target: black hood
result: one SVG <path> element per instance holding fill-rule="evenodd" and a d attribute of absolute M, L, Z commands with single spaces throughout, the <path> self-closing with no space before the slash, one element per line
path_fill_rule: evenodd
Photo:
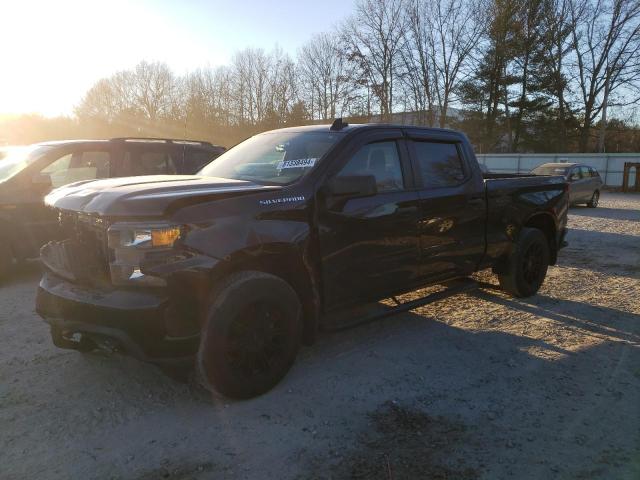
<path fill-rule="evenodd" d="M 45 204 L 59 209 L 111 217 L 115 216 L 132 217 L 163 216 L 172 203 L 181 200 L 190 199 L 197 200 L 201 196 L 203 200 L 220 195 L 229 196 L 280 189 L 280 186 L 265 186 L 242 180 L 196 176 L 152 176 L 130 177 L 78 182 L 56 189 L 45 198 Z"/>

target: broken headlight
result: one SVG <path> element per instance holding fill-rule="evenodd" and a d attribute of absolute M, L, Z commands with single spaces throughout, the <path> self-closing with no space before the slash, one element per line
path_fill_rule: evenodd
<path fill-rule="evenodd" d="M 108 229 L 108 246 L 114 253 L 110 268 L 111 280 L 114 285 L 129 286 L 133 285 L 158 287 L 167 285 L 164 279 L 142 273 L 140 266 L 146 254 L 151 251 L 156 252 L 171 249 L 183 233 L 182 227 L 163 224 L 155 225 L 143 225 L 119 224 L 115 223 Z"/>

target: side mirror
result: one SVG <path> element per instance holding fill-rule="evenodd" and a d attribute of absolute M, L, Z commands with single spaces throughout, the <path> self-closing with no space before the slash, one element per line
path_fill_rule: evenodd
<path fill-rule="evenodd" d="M 36 174 L 32 177 L 32 184 L 39 186 L 46 187 L 52 187 L 52 181 L 50 175 L 40 173 Z"/>
<path fill-rule="evenodd" d="M 371 175 L 352 175 L 350 176 L 337 176 L 331 179 L 328 183 L 328 194 L 335 197 L 343 196 L 354 197 L 363 197 L 372 196 L 377 194 L 377 185 L 375 176 Z"/>

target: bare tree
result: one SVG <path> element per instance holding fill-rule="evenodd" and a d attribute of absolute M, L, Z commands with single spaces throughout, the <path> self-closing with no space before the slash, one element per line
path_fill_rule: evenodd
<path fill-rule="evenodd" d="M 433 89 L 438 107 L 438 118 L 440 127 L 444 127 L 447 123 L 447 115 L 459 84 L 463 80 L 471 73 L 472 55 L 476 49 L 481 36 L 485 28 L 485 22 L 480 20 L 478 15 L 479 9 L 479 2 L 475 0 L 445 0 L 441 2 L 424 2 L 425 6 L 424 13 L 427 21 L 431 26 L 432 35 L 427 38 L 433 72 Z"/>
<path fill-rule="evenodd" d="M 275 48 L 270 56 L 271 60 L 269 91 L 269 103 L 268 108 L 271 118 L 271 123 L 274 127 L 286 122 L 293 106 L 296 102 L 298 97 L 298 82 L 296 74 L 296 65 L 289 55 L 284 53 L 280 48 Z"/>
<path fill-rule="evenodd" d="M 134 69 L 132 81 L 131 85 L 135 107 L 141 110 L 144 116 L 149 120 L 154 121 L 160 118 L 170 118 L 178 110 L 178 96 L 179 92 L 178 85 L 178 81 L 174 74 L 167 64 L 159 62 L 151 62 L 141 61 Z"/>
<path fill-rule="evenodd" d="M 238 52 L 233 56 L 232 67 L 234 82 L 234 90 L 240 124 L 256 124 L 261 122 L 266 118 L 267 110 L 270 66 L 270 59 L 264 50 L 248 48 Z"/>
<path fill-rule="evenodd" d="M 228 126 L 232 123 L 231 115 L 233 110 L 230 73 L 228 67 L 220 67 L 213 69 L 199 69 L 187 75 L 184 79 L 182 89 L 183 104 L 182 108 L 185 116 L 185 123 L 197 124 Z"/>
<path fill-rule="evenodd" d="M 442 126 L 451 123 L 452 106 L 460 107 L 464 114 L 460 121 L 481 151 L 543 150 L 553 148 L 563 150 L 588 150 L 598 126 L 598 149 L 604 149 L 606 132 L 625 114 L 640 102 L 640 2 L 633 0 L 357 0 L 354 13 L 336 32 L 316 35 L 298 51 L 296 62 L 278 47 L 269 52 L 251 47 L 237 52 L 228 66 L 200 69 L 179 77 L 161 62 L 145 62 L 101 80 L 88 90 L 75 110 L 81 125 L 89 125 L 92 132 L 182 135 L 189 133 L 202 136 L 214 131 L 230 143 L 264 129 L 314 119 L 377 113 L 384 119 L 391 120 L 394 110 L 418 111 L 418 122 Z M 616 133 L 616 146 L 623 136 Z"/>
<path fill-rule="evenodd" d="M 383 118 L 389 118 L 393 111 L 394 101 L 394 84 L 398 76 L 401 64 L 401 57 L 400 53 L 404 47 L 406 29 L 405 0 L 358 0 L 355 9 L 355 14 L 346 21 L 342 29 L 342 37 L 348 53 L 348 58 L 358 67 L 362 82 L 366 82 L 366 87 L 371 89 L 379 104 L 380 112 Z"/>
<path fill-rule="evenodd" d="M 573 0 L 570 4 L 570 14 L 574 55 L 575 82 L 579 93 L 575 101 L 581 105 L 582 123 L 580 130 L 579 149 L 583 152 L 588 151 L 591 129 L 597 116 L 602 114 L 602 128 L 606 128 L 607 106 L 613 103 L 621 104 L 637 102 L 640 89 L 637 84 L 640 79 L 640 2 L 636 0 Z M 602 131 L 599 144 L 600 151 L 604 148 L 604 133 Z M 616 93 L 619 97 L 614 101 Z"/>
<path fill-rule="evenodd" d="M 121 71 L 108 78 L 100 79 L 88 90 L 75 110 L 76 114 L 81 118 L 100 118 L 108 122 L 113 122 L 119 116 L 126 114 L 135 114 L 137 110 L 132 86 L 134 82 L 134 76 L 132 72 L 128 71 Z"/>
<path fill-rule="evenodd" d="M 404 66 L 403 80 L 407 90 L 405 95 L 410 95 L 413 109 L 419 113 L 419 121 L 431 126 L 435 125 L 434 90 L 436 84 L 433 59 L 432 55 L 435 38 L 434 26 L 430 16 L 432 7 L 429 3 L 423 0 L 413 0 L 407 3 L 407 16 L 408 26 L 406 35 L 407 41 L 401 53 Z"/>
<path fill-rule="evenodd" d="M 298 51 L 298 66 L 301 76 L 301 86 L 306 103 L 313 118 L 324 119 L 334 118 L 345 114 L 349 107 L 349 103 L 355 88 L 353 80 L 353 66 L 347 61 L 346 54 L 337 36 L 331 33 L 322 33 L 316 35 Z"/>

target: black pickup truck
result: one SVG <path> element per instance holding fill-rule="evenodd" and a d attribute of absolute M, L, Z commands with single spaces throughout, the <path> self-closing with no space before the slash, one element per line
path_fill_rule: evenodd
<path fill-rule="evenodd" d="M 563 178 L 550 176 L 482 174 L 466 136 L 456 131 L 387 125 L 347 125 L 338 120 L 332 125 L 281 129 L 257 135 L 229 150 L 194 176 L 153 176 L 80 182 L 52 192 L 45 202 L 58 211 L 67 240 L 44 245 L 40 256 L 46 268 L 37 294 L 37 311 L 50 325 L 54 343 L 60 347 L 87 350 L 107 345 L 159 365 L 195 361 L 197 371 L 207 388 L 230 397 L 245 398 L 261 394 L 279 383 L 291 366 L 302 343 L 312 343 L 318 331 L 346 311 L 425 286 L 458 281 L 481 269 L 493 268 L 503 289 L 516 296 L 535 295 L 565 240 L 567 211 L 567 184 Z"/>

